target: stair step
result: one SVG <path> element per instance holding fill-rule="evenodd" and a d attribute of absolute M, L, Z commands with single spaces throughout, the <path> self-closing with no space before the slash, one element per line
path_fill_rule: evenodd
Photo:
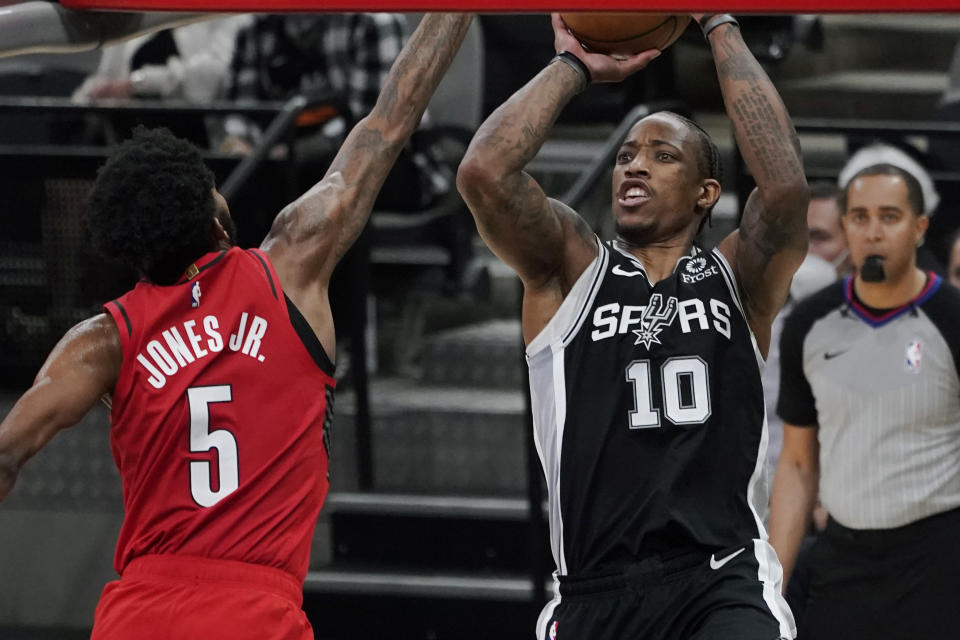
<path fill-rule="evenodd" d="M 869 15 L 834 15 L 822 17 L 825 46 L 829 52 L 831 68 L 835 70 L 848 69 L 923 70 L 945 72 L 949 66 L 960 29 L 960 17 L 953 15 L 893 15 L 873 14 Z"/>
<path fill-rule="evenodd" d="M 908 35 L 925 35 L 941 33 L 952 35 L 955 41 L 956 35 L 960 30 L 960 14 L 892 14 L 876 13 L 874 14 L 827 14 L 820 16 L 824 29 L 831 31 L 865 31 L 871 34 L 886 33 L 898 33 Z"/>
<path fill-rule="evenodd" d="M 310 593 L 355 594 L 412 598 L 457 599 L 508 601 L 529 601 L 533 594 L 533 583 L 530 577 L 518 574 L 479 575 L 464 573 L 407 572 L 398 571 L 331 568 L 308 571 L 304 584 L 304 591 Z"/>
<path fill-rule="evenodd" d="M 312 624 L 316 640 L 356 640 L 364 638 L 398 637 L 407 640 L 478 640 L 492 638 L 500 640 L 526 640 L 534 630 L 537 617 L 547 598 L 535 600 L 532 578 L 524 574 L 506 573 L 481 575 L 462 572 L 400 571 L 378 568 L 331 566 L 308 573 L 304 585 L 304 610 Z"/>
<path fill-rule="evenodd" d="M 402 377 L 373 378 L 370 383 L 371 410 L 375 417 L 386 417 L 418 411 L 429 411 L 445 413 L 471 413 L 514 415 L 524 412 L 524 398 L 522 389 L 496 389 L 449 386 L 432 386 Z M 347 388 L 337 394 L 335 412 L 352 416 L 355 411 L 355 399 L 352 389 Z M 519 352 L 519 346 L 515 343 L 515 347 Z"/>
<path fill-rule="evenodd" d="M 433 494 L 524 495 L 526 488 L 525 450 L 527 431 L 524 414 L 525 398 L 521 390 L 423 386 L 410 379 L 375 379 L 371 385 L 371 418 L 374 489 L 378 491 Z M 332 479 L 340 490 L 354 489 L 350 482 L 355 476 L 355 438 L 353 393 L 338 395 L 334 412 L 332 452 Z"/>
<path fill-rule="evenodd" d="M 817 77 L 813 77 L 780 82 L 779 89 L 787 107 L 793 117 L 873 118 L 880 119 L 928 119 L 932 117 L 936 106 L 948 85 L 945 73 L 926 71 L 877 71 L 866 70 L 836 72 Z"/>
<path fill-rule="evenodd" d="M 473 394 L 480 388 L 521 389 L 525 383 L 523 353 L 520 323 L 518 319 L 498 319 L 436 334 L 428 338 L 424 348 L 424 383 L 442 386 L 467 386 Z"/>
<path fill-rule="evenodd" d="M 934 71 L 893 72 L 886 70 L 861 70 L 857 71 L 840 71 L 820 77 L 797 80 L 783 83 L 782 90 L 813 89 L 828 92 L 840 91 L 870 93 L 888 92 L 895 93 L 929 93 L 939 95 L 947 86 L 946 77 L 943 73 Z"/>
<path fill-rule="evenodd" d="M 377 564 L 387 560 L 395 565 L 489 572 L 500 571 L 522 571 L 529 566 L 532 530 L 526 500 L 479 497 L 372 494 L 366 493 L 341 493 L 333 496 L 326 502 L 326 513 L 331 523 L 333 559 L 338 562 Z M 540 559 L 549 565 L 550 560 L 545 538 L 536 546 L 545 556 Z"/>
<path fill-rule="evenodd" d="M 335 492 L 329 494 L 325 502 L 325 512 L 329 515 L 336 514 L 449 518 L 478 519 L 512 521 L 526 521 L 529 514 L 529 505 L 527 500 L 520 498 L 407 494 L 357 492 Z"/>

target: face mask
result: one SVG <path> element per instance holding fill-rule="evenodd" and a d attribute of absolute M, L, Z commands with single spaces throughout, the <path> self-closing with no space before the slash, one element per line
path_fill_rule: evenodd
<path fill-rule="evenodd" d="M 847 258 L 850 252 L 848 248 L 844 248 L 842 252 L 835 258 L 830 262 L 835 271 L 839 269 L 839 268 Z"/>
<path fill-rule="evenodd" d="M 863 281 L 872 283 L 885 281 L 885 274 L 882 256 L 872 255 L 866 258 L 860 269 L 860 275 Z"/>

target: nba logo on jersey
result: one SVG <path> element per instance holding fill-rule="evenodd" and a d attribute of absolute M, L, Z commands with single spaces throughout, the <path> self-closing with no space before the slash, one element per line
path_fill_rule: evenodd
<path fill-rule="evenodd" d="M 907 373 L 917 374 L 920 372 L 922 351 L 922 343 L 918 340 L 912 340 L 907 343 L 905 361 L 905 369 Z"/>
<path fill-rule="evenodd" d="M 558 621 L 554 621 L 550 627 L 549 636 L 549 640 L 556 640 L 557 637 Z"/>
<path fill-rule="evenodd" d="M 191 290 L 191 308 L 198 308 L 200 304 L 200 300 L 201 294 L 199 280 L 193 283 Z"/>

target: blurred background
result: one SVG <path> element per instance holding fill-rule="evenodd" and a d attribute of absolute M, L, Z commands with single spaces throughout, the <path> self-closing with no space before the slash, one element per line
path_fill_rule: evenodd
<path fill-rule="evenodd" d="M 376 209 L 366 232 L 338 270 L 333 287 L 340 353 L 332 451 L 331 491 L 317 526 L 304 606 L 320 640 L 390 636 L 402 638 L 529 638 L 553 567 L 542 509 L 542 475 L 531 438 L 519 324 L 520 282 L 478 240 L 472 219 L 452 187 L 452 176 L 474 129 L 495 108 L 551 60 L 553 39 L 548 15 L 480 15 Z M 276 212 L 322 174 L 346 129 L 367 110 L 361 91 L 330 69 L 364 64 L 356 50 L 336 55 L 323 47 L 324 29 L 368 29 L 355 16 L 238 16 L 159 33 L 103 50 L 64 54 L 27 54 L 0 58 L 0 415 L 5 415 L 64 331 L 133 285 L 133 275 L 96 259 L 88 250 L 81 221 L 85 197 L 99 164 L 136 123 L 166 126 L 200 145 L 230 204 L 243 247 L 258 245 Z M 907 149 L 928 169 L 942 197 L 924 246 L 926 263 L 943 272 L 948 262 L 948 239 L 960 222 L 954 207 L 960 174 L 960 59 L 960 15 L 748 16 L 741 20 L 743 34 L 782 94 L 800 134 L 808 178 L 833 180 L 853 150 L 879 139 Z M 113 577 L 112 553 L 123 512 L 120 485 L 109 447 L 107 410 L 97 409 L 27 464 L 12 495 L 0 508 L 0 639 L 87 638 L 99 591 Z M 636 117 L 663 107 L 692 116 L 711 133 L 723 153 L 724 194 L 701 243 L 710 247 L 734 227 L 752 180 L 742 167 L 720 99 L 713 62 L 695 25 L 646 70 L 619 85 L 593 86 L 572 101 L 529 169 L 549 194 L 576 207 L 602 237 L 610 237 L 610 167 L 619 140 Z M 420 17 L 400 14 L 376 22 L 379 38 L 405 37 Z"/>

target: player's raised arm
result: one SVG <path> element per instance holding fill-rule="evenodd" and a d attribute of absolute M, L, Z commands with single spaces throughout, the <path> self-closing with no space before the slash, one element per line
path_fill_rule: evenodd
<path fill-rule="evenodd" d="M 433 93 L 459 48 L 472 18 L 472 14 L 427 14 L 393 64 L 373 110 L 356 124 L 341 147 L 323 179 L 279 214 L 261 247 L 271 256 L 285 290 L 311 321 L 310 308 L 317 288 L 325 289 L 335 265 L 356 239 L 365 225 L 377 196 L 400 151 L 418 125 Z"/>
<path fill-rule="evenodd" d="M 108 316 L 102 314 L 82 322 L 67 333 L 57 345 L 37 375 L 33 385 L 18 401 L 0 424 L 0 502 L 12 491 L 20 467 L 55 436 L 61 430 L 75 425 L 102 396 L 112 391 L 120 368 L 121 346 L 116 326 Z"/>
<path fill-rule="evenodd" d="M 726 109 L 733 124 L 737 145 L 756 182 L 756 188 L 747 200 L 739 229 L 722 241 L 719 248 L 731 262 L 738 278 L 749 322 L 764 354 L 769 346 L 770 323 L 785 301 L 793 274 L 804 258 L 807 246 L 806 213 L 808 194 L 798 140 L 788 113 L 775 87 L 747 47 L 735 22 L 726 15 L 699 17 L 713 53 Z"/>
<path fill-rule="evenodd" d="M 616 82 L 644 67 L 657 53 L 649 50 L 626 60 L 617 60 L 609 56 L 587 53 L 567 31 L 558 14 L 553 15 L 556 51 L 567 51 L 550 63 L 536 76 L 489 116 L 477 132 L 458 171 L 457 185 L 475 218 L 481 236 L 496 254 L 516 271 L 523 281 L 527 297 L 538 291 L 550 290 L 562 297 L 597 253 L 591 230 L 574 211 L 561 203 L 547 198 L 539 184 L 523 170 L 544 143 L 557 117 L 566 104 L 590 82 Z"/>

